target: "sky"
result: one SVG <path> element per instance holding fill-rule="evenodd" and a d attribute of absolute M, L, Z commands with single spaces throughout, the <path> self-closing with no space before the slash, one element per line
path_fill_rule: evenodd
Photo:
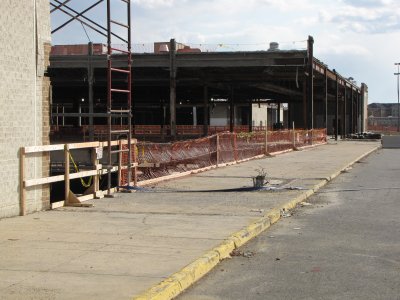
<path fill-rule="evenodd" d="M 302 49 L 306 47 L 306 41 L 309 35 L 314 37 L 314 56 L 345 77 L 353 77 L 359 86 L 363 82 L 369 86 L 369 103 L 378 102 L 397 102 L 397 67 L 393 64 L 400 61 L 400 0 L 234 0 L 132 0 L 132 19 L 133 27 L 132 36 L 133 50 L 148 51 L 154 41 L 168 41 L 173 38 L 182 43 L 198 46 L 203 49 L 223 51 L 242 50 L 267 50 L 270 42 L 279 42 L 281 49 Z M 107 42 L 102 36 L 87 28 L 87 36 L 80 22 L 74 22 L 52 35 L 53 44 L 72 44 L 87 43 L 89 37 L 92 42 Z M 105 6 L 102 4 L 85 15 L 105 25 Z M 121 6 L 122 1 L 113 0 L 112 12 L 113 18 L 124 19 L 125 15 Z M 96 2 L 95 0 L 70 0 L 70 6 L 79 11 Z M 68 19 L 67 15 L 57 12 L 52 14 L 52 29 Z"/>

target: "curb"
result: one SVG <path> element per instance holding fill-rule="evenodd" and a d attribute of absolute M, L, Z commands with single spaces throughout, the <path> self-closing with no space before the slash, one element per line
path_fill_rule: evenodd
<path fill-rule="evenodd" d="M 230 257 L 230 253 L 237 248 L 243 245 L 266 230 L 272 225 L 281 219 L 281 211 L 294 209 L 299 203 L 304 201 L 332 180 L 340 175 L 343 171 L 369 155 L 383 147 L 379 146 L 362 155 L 333 174 L 318 183 L 311 189 L 304 192 L 287 203 L 273 209 L 263 216 L 243 229 L 231 235 L 219 245 L 206 253 L 179 271 L 175 273 L 163 281 L 137 296 L 133 297 L 134 300 L 151 300 L 149 299 L 164 300 L 171 299 L 177 296 L 210 271 L 223 260 Z"/>

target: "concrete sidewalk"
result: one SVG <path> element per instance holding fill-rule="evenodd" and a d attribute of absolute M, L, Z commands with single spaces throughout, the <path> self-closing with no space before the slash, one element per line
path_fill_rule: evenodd
<path fill-rule="evenodd" d="M 128 299 L 141 294 L 145 297 L 172 296 L 180 289 L 206 272 L 208 267 L 219 262 L 209 255 L 211 249 L 221 246 L 214 251 L 221 258 L 231 245 L 240 243 L 269 226 L 265 220 L 279 217 L 279 209 L 291 202 L 303 199 L 363 156 L 379 147 L 379 142 L 359 142 L 332 143 L 312 149 L 256 160 L 195 175 L 157 185 L 132 194 L 118 194 L 118 198 L 95 200 L 93 208 L 63 208 L 22 217 L 0 220 L 0 299 Z M 257 174 L 255 169 L 264 167 L 278 191 L 226 192 L 213 190 L 233 189 L 252 186 L 251 177 Z M 197 269 L 186 269 L 169 277 L 188 265 Z M 235 233 L 234 241 L 225 241 Z M 163 285 L 156 285 L 167 278 Z M 155 285 L 153 290 L 143 293 Z"/>

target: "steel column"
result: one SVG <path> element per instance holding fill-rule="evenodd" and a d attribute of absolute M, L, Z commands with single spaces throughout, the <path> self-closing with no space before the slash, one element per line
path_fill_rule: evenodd
<path fill-rule="evenodd" d="M 209 123 L 209 103 L 208 86 L 206 83 L 203 88 L 203 106 L 204 110 L 203 115 L 203 135 L 206 136 L 208 135 Z"/>
<path fill-rule="evenodd" d="M 93 49 L 93 43 L 89 41 L 88 46 L 88 71 L 87 69 L 88 75 L 88 94 L 89 114 L 90 114 L 89 119 L 89 140 L 92 141 L 94 140 L 94 122 L 93 118 L 94 110 L 93 91 L 94 75 L 92 63 Z"/>
<path fill-rule="evenodd" d="M 343 111 L 343 133 L 342 138 L 345 139 L 347 134 L 347 88 L 345 84 L 344 91 L 344 99 L 343 106 L 344 104 Z"/>
<path fill-rule="evenodd" d="M 335 95 L 336 93 L 336 101 L 335 118 L 335 139 L 337 142 L 338 138 L 339 120 L 338 121 L 339 115 L 339 87 L 338 76 L 336 72 L 335 71 L 336 77 L 336 90 Z"/>
<path fill-rule="evenodd" d="M 230 116 L 229 120 L 230 132 L 234 132 L 235 118 L 234 107 L 235 109 L 234 102 L 234 89 L 232 85 L 231 90 L 231 91 L 229 99 L 229 116 Z"/>
<path fill-rule="evenodd" d="M 169 51 L 170 55 L 170 123 L 171 137 L 174 138 L 176 137 L 176 43 L 175 39 L 171 39 L 170 42 L 170 47 Z"/>
<path fill-rule="evenodd" d="M 312 36 L 309 36 L 308 41 L 308 68 L 307 89 L 307 127 L 309 130 L 313 129 L 314 125 L 314 75 L 313 58 L 314 58 L 313 54 L 313 50 L 314 40 Z"/>
<path fill-rule="evenodd" d="M 325 117 L 324 115 L 325 121 L 325 127 L 328 133 L 328 83 L 327 68 L 325 68 L 325 86 L 324 90 L 325 94 Z"/>

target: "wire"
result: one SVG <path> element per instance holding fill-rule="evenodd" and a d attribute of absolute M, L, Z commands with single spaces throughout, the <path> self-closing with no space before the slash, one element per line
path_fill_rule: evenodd
<path fill-rule="evenodd" d="M 92 42 L 89 36 L 87 31 L 86 30 L 84 25 L 83 22 L 80 22 L 85 33 L 87 37 L 89 42 Z"/>

